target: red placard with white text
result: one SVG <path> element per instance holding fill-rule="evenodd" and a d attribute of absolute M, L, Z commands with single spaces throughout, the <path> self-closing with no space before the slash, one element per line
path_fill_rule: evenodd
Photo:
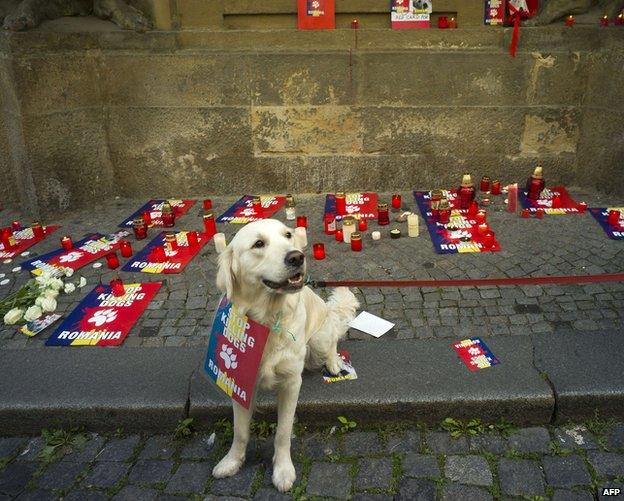
<path fill-rule="evenodd" d="M 272 217 L 285 203 L 285 196 L 260 196 L 262 208 L 261 213 L 257 213 L 253 207 L 253 200 L 254 196 L 246 195 L 236 202 L 221 215 L 217 218 L 216 223 L 246 224 L 250 222 Z"/>
<path fill-rule="evenodd" d="M 335 7 L 334 0 L 297 0 L 298 12 L 298 29 L 335 29 Z"/>
<path fill-rule="evenodd" d="M 17 244 L 9 249 L 4 249 L 3 243 L 0 243 L 0 259 L 11 259 L 20 254 L 37 243 L 42 241 L 49 235 L 57 230 L 61 226 L 55 225 L 43 226 L 44 233 L 44 237 L 35 237 L 32 228 L 28 227 L 18 231 L 12 232 Z M 0 229 L 1 234 L 2 229 Z"/>
<path fill-rule="evenodd" d="M 538 200 L 528 199 L 526 190 L 519 190 L 519 199 L 523 208 L 527 209 L 532 213 L 536 212 L 538 209 L 542 209 L 545 214 L 552 215 L 579 214 L 584 213 L 585 208 L 581 208 L 579 204 L 570 196 L 567 190 L 564 186 L 555 186 L 546 188 L 542 191 Z M 558 196 L 559 198 L 559 205 L 554 208 L 553 199 Z"/>
<path fill-rule="evenodd" d="M 358 219 L 378 219 L 378 197 L 376 192 L 356 192 L 354 193 L 345 193 L 346 215 L 352 216 Z M 337 216 L 336 207 L 335 194 L 326 194 L 325 215 Z"/>
<path fill-rule="evenodd" d="M 122 222 L 118 227 L 132 227 L 135 218 L 142 217 L 145 212 L 150 212 L 150 222 L 148 227 L 163 227 L 162 214 L 162 207 L 165 202 L 169 202 L 171 206 L 176 219 L 183 215 L 195 204 L 195 200 L 167 199 L 151 199 L 145 204 Z"/>

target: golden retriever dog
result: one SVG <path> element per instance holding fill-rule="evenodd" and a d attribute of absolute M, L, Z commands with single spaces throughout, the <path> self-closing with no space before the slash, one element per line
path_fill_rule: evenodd
<path fill-rule="evenodd" d="M 337 343 L 345 334 L 359 304 L 352 292 L 347 288 L 336 288 L 326 303 L 304 284 L 306 266 L 304 254 L 295 241 L 293 230 L 273 218 L 246 224 L 235 236 L 220 257 L 216 281 L 219 289 L 235 304 L 252 319 L 271 328 L 259 369 L 255 389 L 276 390 L 278 423 L 275 433 L 272 482 L 279 491 L 284 492 L 291 488 L 296 478 L 290 451 L 292 429 L 304 368 L 319 368 L 324 364 L 333 375 L 339 373 L 343 366 L 337 351 Z M 234 436 L 230 450 L 213 469 L 213 477 L 220 478 L 235 475 L 244 463 L 250 432 L 253 404 L 249 411 L 233 400 Z"/>

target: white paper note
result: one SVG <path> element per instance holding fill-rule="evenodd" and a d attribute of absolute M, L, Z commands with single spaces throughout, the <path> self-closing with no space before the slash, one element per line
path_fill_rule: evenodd
<path fill-rule="evenodd" d="M 395 324 L 365 311 L 363 311 L 353 320 L 349 324 L 349 326 L 378 338 L 390 330 Z"/>

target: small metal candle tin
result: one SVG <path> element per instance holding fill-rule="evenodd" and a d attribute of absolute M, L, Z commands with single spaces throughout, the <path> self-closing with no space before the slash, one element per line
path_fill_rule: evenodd
<path fill-rule="evenodd" d="M 390 221 L 389 222 L 389 218 L 388 205 L 385 203 L 379 203 L 378 206 L 378 224 L 381 225 L 388 225 Z"/>
<path fill-rule="evenodd" d="M 397 228 L 395 228 L 390 231 L 390 235 L 391 239 L 399 239 L 401 236 L 401 230 Z"/>

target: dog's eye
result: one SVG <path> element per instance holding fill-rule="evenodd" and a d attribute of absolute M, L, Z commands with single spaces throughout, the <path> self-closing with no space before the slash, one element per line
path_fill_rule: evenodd
<path fill-rule="evenodd" d="M 260 240 L 258 240 L 253 244 L 253 248 L 261 248 L 265 246 L 265 245 L 264 241 Z"/>
<path fill-rule="evenodd" d="M 292 238 L 292 234 L 291 232 L 287 232 L 285 235 L 287 239 L 288 239 Z"/>

